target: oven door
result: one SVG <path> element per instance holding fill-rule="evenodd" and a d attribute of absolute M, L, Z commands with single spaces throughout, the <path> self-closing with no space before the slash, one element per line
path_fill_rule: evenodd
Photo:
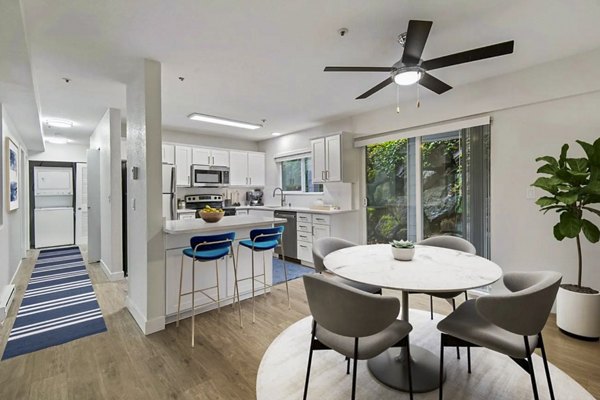
<path fill-rule="evenodd" d="M 195 187 L 220 187 L 226 184 L 224 177 L 224 170 L 204 165 L 193 165 L 191 173 L 192 177 L 192 185 Z"/>

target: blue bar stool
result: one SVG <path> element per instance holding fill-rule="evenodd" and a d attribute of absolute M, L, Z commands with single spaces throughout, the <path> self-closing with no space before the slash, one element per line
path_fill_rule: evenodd
<path fill-rule="evenodd" d="M 272 228 L 256 229 L 250 230 L 250 239 L 241 240 L 237 249 L 237 257 L 239 260 L 239 251 L 242 246 L 252 251 L 252 276 L 247 278 L 240 279 L 241 282 L 248 279 L 252 280 L 252 300 L 253 324 L 255 321 L 255 282 L 262 283 L 265 296 L 267 288 L 274 286 L 266 284 L 266 266 L 264 252 L 275 248 L 281 246 L 284 268 L 285 280 L 288 303 L 288 307 L 291 309 L 289 290 L 287 279 L 287 269 L 285 261 L 285 254 L 283 244 L 283 237 L 284 225 Z M 254 252 L 262 252 L 263 260 L 263 270 L 262 274 L 255 275 L 255 267 Z M 238 293 L 238 303 L 239 301 L 239 287 L 236 286 Z M 262 276 L 262 281 L 256 278 Z"/>
<path fill-rule="evenodd" d="M 237 269 L 236 260 L 233 256 L 233 243 L 235 236 L 235 232 L 231 232 L 222 234 L 205 236 L 195 236 L 190 239 L 190 247 L 183 250 L 182 254 L 180 276 L 179 294 L 176 326 L 179 326 L 181 301 L 181 297 L 192 294 L 192 347 L 194 347 L 195 341 L 195 293 L 199 292 L 217 304 L 218 312 L 220 312 L 220 294 L 219 283 L 218 260 L 222 259 L 231 254 L 233 258 L 233 265 L 235 282 L 234 291 L 234 297 L 233 301 L 235 302 L 235 293 L 237 290 L 239 303 L 239 289 L 237 289 Z M 196 261 L 201 262 L 215 261 L 216 282 L 216 286 L 207 287 L 202 289 L 195 290 L 195 273 Z M 192 288 L 190 292 L 182 293 L 184 257 L 192 258 Z M 216 299 L 205 292 L 216 287 L 217 297 Z M 239 306 L 240 326 L 242 323 L 241 306 Z M 210 303 L 210 301 L 203 304 L 202 305 Z"/>

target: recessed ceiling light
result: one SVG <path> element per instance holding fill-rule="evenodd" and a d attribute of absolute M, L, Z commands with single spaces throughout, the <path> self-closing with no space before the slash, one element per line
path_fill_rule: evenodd
<path fill-rule="evenodd" d="M 273 131 L 272 136 L 279 136 L 283 134 L 279 132 L 278 132 L 274 132 Z"/>
<path fill-rule="evenodd" d="M 45 120 L 48 127 L 59 128 L 69 128 L 73 126 L 75 124 L 71 121 L 67 120 L 54 119 Z"/>
<path fill-rule="evenodd" d="M 196 113 L 193 113 L 187 116 L 190 119 L 198 121 L 211 123 L 216 124 L 236 127 L 253 130 L 258 129 L 262 127 L 262 125 L 254 124 L 241 121 L 232 120 L 230 119 L 213 116 Z"/>
<path fill-rule="evenodd" d="M 57 144 L 67 144 L 67 143 L 71 142 L 71 140 L 64 137 L 58 136 L 48 136 L 50 137 L 45 137 L 45 141 L 50 143 Z"/>

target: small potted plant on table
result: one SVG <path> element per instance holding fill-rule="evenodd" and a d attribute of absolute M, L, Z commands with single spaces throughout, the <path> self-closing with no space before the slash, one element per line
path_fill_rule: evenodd
<path fill-rule="evenodd" d="M 410 241 L 398 240 L 394 240 L 390 243 L 392 252 L 394 259 L 402 261 L 408 261 L 412 260 L 415 252 L 415 248 L 414 244 Z"/>
<path fill-rule="evenodd" d="M 590 243 L 597 243 L 600 239 L 600 229 L 588 218 L 600 216 L 600 210 L 589 205 L 600 203 L 600 138 L 592 144 L 581 141 L 576 142 L 584 149 L 587 158 L 567 158 L 568 144 L 563 145 L 558 160 L 550 156 L 539 157 L 535 160 L 546 162 L 536 172 L 546 175 L 537 179 L 532 185 L 550 193 L 535 201 L 544 213 L 552 210 L 559 214 L 559 220 L 552 230 L 555 238 L 560 241 L 566 238 L 576 238 L 578 261 L 578 275 L 577 284 L 562 284 L 557 294 L 557 325 L 563 332 L 582 339 L 597 340 L 600 336 L 600 295 L 598 291 L 582 285 L 582 264 L 581 233 Z"/>

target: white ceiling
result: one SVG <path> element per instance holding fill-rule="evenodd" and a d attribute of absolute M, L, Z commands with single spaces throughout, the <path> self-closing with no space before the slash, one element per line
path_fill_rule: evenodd
<path fill-rule="evenodd" d="M 323 67 L 329 65 L 390 66 L 400 58 L 402 49 L 396 42 L 397 35 L 405 31 L 409 18 L 435 21 L 422 58 L 427 59 L 512 39 L 516 42 L 514 55 L 439 70 L 431 73 L 454 87 L 577 54 L 600 47 L 600 3 L 594 0 L 503 0 L 414 1 L 410 0 L 305 0 L 296 2 L 276 0 L 232 1 L 96 0 L 22 0 L 34 80 L 38 94 L 42 118 L 66 118 L 75 121 L 77 126 L 63 133 L 85 141 L 109 106 L 125 110 L 125 83 L 131 73 L 132 60 L 142 56 L 162 62 L 163 124 L 171 129 L 218 133 L 253 140 L 266 139 L 275 131 L 288 133 L 354 114 L 395 104 L 396 87 L 390 86 L 366 100 L 353 99 L 388 76 L 384 73 L 323 73 Z M 267 121 L 264 128 L 254 131 L 203 124 L 186 118 L 192 111 L 251 122 Z M 401 100 L 415 98 L 416 88 L 401 88 Z M 341 27 L 349 28 L 349 34 L 342 38 L 336 32 Z M 424 101 L 433 94 L 422 88 L 421 96 Z M 71 77 L 71 83 L 62 82 L 61 77 Z"/>

